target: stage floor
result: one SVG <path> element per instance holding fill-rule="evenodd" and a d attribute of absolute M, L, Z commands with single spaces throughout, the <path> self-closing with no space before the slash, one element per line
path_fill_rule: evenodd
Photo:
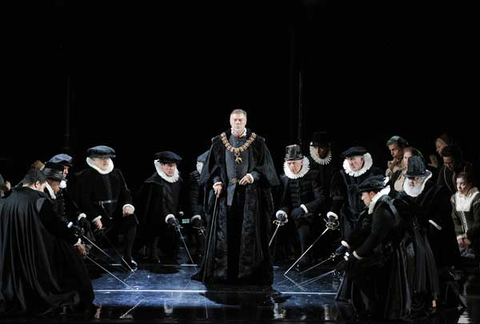
<path fill-rule="evenodd" d="M 344 323 L 354 321 L 352 308 L 347 304 L 336 302 L 334 296 L 341 279 L 332 271 L 332 265 L 328 263 L 303 274 L 293 270 L 284 275 L 289 266 L 276 267 L 273 287 L 217 285 L 207 287 L 200 282 L 189 279 L 196 271 L 196 267 L 190 264 L 180 264 L 179 266 L 141 263 L 136 272 L 118 271 L 112 272 L 113 276 L 102 271 L 94 275 L 93 282 L 96 297 L 94 302 L 97 306 L 96 312 L 89 314 L 65 314 L 49 315 L 42 318 L 24 318 L 2 319 L 0 322 L 60 322 L 64 323 L 83 322 L 106 322 L 110 323 L 147 322 L 165 323 L 180 322 L 245 322 L 254 323 L 281 322 L 285 323 L 316 322 Z M 471 277 L 463 287 L 467 308 L 460 310 L 442 311 L 428 319 L 419 320 L 418 323 L 480 323 L 480 281 Z"/>

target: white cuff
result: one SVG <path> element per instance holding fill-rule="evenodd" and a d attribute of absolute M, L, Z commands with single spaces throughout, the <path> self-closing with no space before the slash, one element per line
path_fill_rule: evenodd
<path fill-rule="evenodd" d="M 358 255 L 356 251 L 354 251 L 353 254 L 354 257 L 359 260 L 364 259 Z"/>
<path fill-rule="evenodd" d="M 429 223 L 432 224 L 437 230 L 441 231 L 442 229 L 442 227 L 440 226 L 432 220 L 430 218 Z"/>
<path fill-rule="evenodd" d="M 330 210 L 327 214 L 327 218 L 331 216 L 332 216 L 336 219 L 338 220 L 338 215 L 335 213 L 331 211 Z"/>
<path fill-rule="evenodd" d="M 78 221 L 82 218 L 86 218 L 86 214 L 84 213 L 82 213 L 78 215 L 77 219 Z"/>
<path fill-rule="evenodd" d="M 308 211 L 307 207 L 303 204 L 300 205 L 300 207 L 306 212 L 304 213 L 308 213 Z"/>
<path fill-rule="evenodd" d="M 252 176 L 253 175 L 249 173 L 245 174 L 251 178 L 251 183 L 255 182 L 254 181 L 254 177 Z"/>
<path fill-rule="evenodd" d="M 176 217 L 172 214 L 168 214 L 165 218 L 165 223 L 169 224 L 168 223 L 169 219 L 174 218 Z"/>
<path fill-rule="evenodd" d="M 220 181 L 221 182 L 217 182 L 213 184 L 213 188 L 214 187 L 218 185 L 222 185 L 223 187 L 223 183 Z"/>
<path fill-rule="evenodd" d="M 96 221 L 101 219 L 103 217 L 100 215 L 98 216 L 92 220 L 92 223 L 96 222 Z"/>
<path fill-rule="evenodd" d="M 196 219 L 197 219 L 201 220 L 201 218 L 202 220 L 201 215 L 194 215 L 190 220 L 190 222 L 192 222 Z"/>
<path fill-rule="evenodd" d="M 124 211 L 126 207 L 130 207 L 134 210 L 132 212 L 136 211 L 135 210 L 135 207 L 133 205 L 129 204 L 125 204 L 122 208 L 122 211 Z"/>
<path fill-rule="evenodd" d="M 349 244 L 345 241 L 343 239 L 341 242 L 341 245 L 347 248 L 350 248 Z"/>
<path fill-rule="evenodd" d="M 79 237 L 78 241 L 73 245 L 75 246 L 79 246 L 77 245 L 81 244 L 81 240 Z"/>

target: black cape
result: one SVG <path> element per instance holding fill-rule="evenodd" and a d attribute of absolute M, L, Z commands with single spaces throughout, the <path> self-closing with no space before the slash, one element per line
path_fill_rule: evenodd
<path fill-rule="evenodd" d="M 9 197 L 0 200 L 0 316 L 6 316 L 25 313 L 36 314 L 66 306 L 82 308 L 90 306 L 94 298 L 93 288 L 86 267 L 80 254 L 74 249 L 73 245 L 77 240 L 73 234 L 55 215 L 51 204 L 43 193 L 26 187 L 14 188 Z"/>

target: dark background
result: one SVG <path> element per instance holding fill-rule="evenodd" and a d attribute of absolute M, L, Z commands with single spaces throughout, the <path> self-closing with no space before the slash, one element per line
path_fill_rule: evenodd
<path fill-rule="evenodd" d="M 110 145 L 117 150 L 116 166 L 122 169 L 130 186 L 135 188 L 153 172 L 153 153 L 164 150 L 175 151 L 185 159 L 179 169 L 185 174 L 193 170 L 196 156 L 208 149 L 211 138 L 229 127 L 228 119 L 232 108 L 242 108 L 248 112 L 248 127 L 265 137 L 280 172 L 286 145 L 301 141 L 306 150 L 313 131 L 327 130 L 337 143 L 336 155 L 353 144 L 365 144 L 373 154 L 377 165 L 384 168 L 389 155 L 385 143 L 393 134 L 402 135 L 427 155 L 434 151 L 434 139 L 444 131 L 449 131 L 463 147 L 468 160 L 478 159 L 478 124 L 471 112 L 478 109 L 478 97 L 473 95 L 478 87 L 478 37 L 475 32 L 472 8 L 435 4 L 407 4 L 385 1 L 345 1 L 313 0 L 279 1 L 130 1 L 58 1 L 19 2 L 4 12 L 7 21 L 4 25 L 3 94 L 0 117 L 3 127 L 0 155 L 0 173 L 13 182 L 19 181 L 31 162 L 37 159 L 45 161 L 55 154 L 65 151 L 75 157 L 74 172 L 84 169 L 86 148 L 101 144 Z"/>

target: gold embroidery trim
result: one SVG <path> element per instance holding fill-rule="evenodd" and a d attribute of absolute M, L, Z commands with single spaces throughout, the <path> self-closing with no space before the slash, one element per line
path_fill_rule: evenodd
<path fill-rule="evenodd" d="M 226 149 L 235 154 L 235 162 L 238 164 L 243 163 L 240 153 L 243 152 L 248 149 L 248 147 L 252 144 L 256 137 L 256 133 L 252 133 L 250 137 L 248 139 L 243 145 L 237 148 L 233 147 L 229 142 L 228 140 L 225 132 L 221 133 L 221 139 Z"/>

